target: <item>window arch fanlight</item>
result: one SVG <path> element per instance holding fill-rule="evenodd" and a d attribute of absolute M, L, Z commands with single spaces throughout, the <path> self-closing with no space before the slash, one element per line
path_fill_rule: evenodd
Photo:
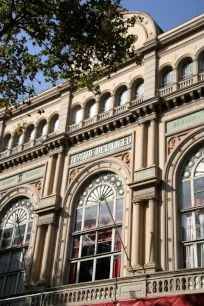
<path fill-rule="evenodd" d="M 27 127 L 26 132 L 25 139 L 25 143 L 32 141 L 34 138 L 34 125 L 31 125 Z"/>
<path fill-rule="evenodd" d="M 81 107 L 82 106 L 78 105 L 74 107 L 72 111 L 72 119 L 73 117 L 72 122 L 74 124 L 79 124 L 77 123 L 81 122 L 82 118 Z"/>
<path fill-rule="evenodd" d="M 111 172 L 104 172 L 92 177 L 80 192 L 80 195 L 77 200 L 76 214 L 74 228 L 72 234 L 72 250 L 70 264 L 70 268 L 69 283 L 77 283 L 112 278 L 120 276 L 121 250 L 121 241 L 120 239 L 122 227 L 124 187 L 121 179 L 118 175 Z"/>
<path fill-rule="evenodd" d="M 173 71 L 172 67 L 167 67 L 165 68 L 164 68 L 161 74 L 161 87 L 165 87 L 171 85 L 173 82 Z"/>
<path fill-rule="evenodd" d="M 138 82 L 137 83 L 135 87 L 135 98 L 138 98 L 144 96 L 144 82 L 145 81 L 141 80 Z"/>
<path fill-rule="evenodd" d="M 191 76 L 192 76 L 193 72 L 193 64 L 192 59 L 189 58 L 182 62 L 180 70 L 180 76 L 181 80 L 183 80 Z"/>
<path fill-rule="evenodd" d="M 38 126 L 37 137 L 39 138 L 44 136 L 46 132 L 47 124 L 47 123 L 45 119 L 41 121 Z"/>
<path fill-rule="evenodd" d="M 59 115 L 57 114 L 53 116 L 50 122 L 50 133 L 56 133 L 57 129 L 58 129 L 59 119 Z"/>
<path fill-rule="evenodd" d="M 102 99 L 102 105 L 101 112 L 106 112 L 110 110 L 111 109 L 112 99 L 110 92 L 109 94 L 106 94 Z"/>
<path fill-rule="evenodd" d="M 118 106 L 120 106 L 124 105 L 127 101 L 127 97 L 128 91 L 126 87 L 122 87 L 124 88 L 120 89 L 118 97 Z"/>
<path fill-rule="evenodd" d="M 14 148 L 20 145 L 22 140 L 22 136 L 24 135 L 20 134 L 19 134 L 16 132 L 13 139 L 13 148 Z"/>
<path fill-rule="evenodd" d="M 87 102 L 86 111 L 86 115 L 87 119 L 90 118 L 94 117 L 96 114 L 96 105 L 95 100 L 89 100 L 91 101 Z"/>
<path fill-rule="evenodd" d="M 3 151 L 5 151 L 9 149 L 11 140 L 11 134 L 8 134 L 4 137 L 3 142 Z"/>
<path fill-rule="evenodd" d="M 180 202 L 180 215 L 182 226 L 181 239 L 182 249 L 184 268 L 204 267 L 204 148 L 200 148 L 195 151 L 194 150 L 181 169 L 180 178 L 181 191 Z"/>
<path fill-rule="evenodd" d="M 2 216 L 0 223 L 0 290 L 0 296 L 7 296 L 13 294 L 19 293 L 23 291 L 23 283 L 25 268 L 26 255 L 28 247 L 30 240 L 32 225 L 33 214 L 33 209 L 32 204 L 30 200 L 26 198 L 19 198 L 11 202 L 7 210 Z"/>

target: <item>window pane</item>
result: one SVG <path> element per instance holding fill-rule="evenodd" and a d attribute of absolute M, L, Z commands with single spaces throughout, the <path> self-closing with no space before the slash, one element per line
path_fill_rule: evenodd
<path fill-rule="evenodd" d="M 204 265 L 204 243 L 199 244 L 197 245 L 198 261 L 198 267 L 203 267 Z"/>
<path fill-rule="evenodd" d="M 12 236 L 13 230 L 13 228 L 8 229 L 4 230 L 3 237 L 2 241 L 1 248 L 6 248 L 10 247 L 11 243 Z"/>
<path fill-rule="evenodd" d="M 119 106 L 124 105 L 126 103 L 127 99 L 127 90 L 126 89 L 122 91 L 119 96 Z"/>
<path fill-rule="evenodd" d="M 113 276 L 112 276 L 113 278 L 118 277 L 120 276 L 120 272 L 121 260 L 121 256 L 119 255 L 115 255 L 113 259 Z"/>
<path fill-rule="evenodd" d="M 70 267 L 69 283 L 70 284 L 72 284 L 76 282 L 77 265 L 77 263 L 72 263 Z"/>
<path fill-rule="evenodd" d="M 204 237 L 204 209 L 200 210 L 198 210 L 195 212 L 196 226 L 196 239 L 203 239 Z"/>
<path fill-rule="evenodd" d="M 0 298 L 2 295 L 3 285 L 4 277 L 0 277 Z"/>
<path fill-rule="evenodd" d="M 192 206 L 191 203 L 191 186 L 190 181 L 184 181 L 186 182 L 182 182 L 181 189 L 181 208 L 186 209 L 184 208 L 188 208 Z"/>
<path fill-rule="evenodd" d="M 93 260 L 87 260 L 89 261 L 84 261 L 80 262 L 80 268 L 79 279 L 79 283 L 81 282 L 85 282 L 92 281 L 93 267 Z"/>
<path fill-rule="evenodd" d="M 200 193 L 196 193 L 195 196 L 195 206 L 203 205 L 204 203 L 204 192 L 198 192 Z"/>
<path fill-rule="evenodd" d="M 25 230 L 26 225 L 24 224 L 25 225 L 20 225 L 16 227 L 15 232 L 15 234 L 12 246 L 21 246 L 19 245 L 23 244 L 24 240 Z"/>
<path fill-rule="evenodd" d="M 120 228 L 122 227 L 118 228 L 115 234 L 115 241 L 114 250 L 119 250 L 117 251 L 121 250 L 121 238 L 120 240 L 122 228 Z"/>
<path fill-rule="evenodd" d="M 194 268 L 195 266 L 194 262 L 194 258 L 193 245 L 186 245 L 188 246 L 184 246 L 184 268 Z"/>
<path fill-rule="evenodd" d="M 183 214 L 182 215 L 182 240 L 185 241 L 190 241 L 194 239 L 193 223 L 192 214 L 191 212 Z"/>
<path fill-rule="evenodd" d="M 18 270 L 24 268 L 23 265 L 23 261 L 21 260 L 22 256 L 22 251 L 19 251 L 11 253 L 11 257 L 9 269 L 10 272 Z"/>
<path fill-rule="evenodd" d="M 8 275 L 7 278 L 4 290 L 4 296 L 7 296 L 15 293 L 15 289 L 17 281 L 17 275 L 19 274 L 11 274 L 13 275 Z"/>
<path fill-rule="evenodd" d="M 95 235 L 96 237 L 95 231 L 94 233 L 90 233 L 90 234 L 83 235 L 82 240 L 82 255 L 81 255 L 82 257 L 86 256 L 90 256 L 94 254 L 95 248 Z"/>
<path fill-rule="evenodd" d="M 18 283 L 17 292 L 15 293 L 22 293 L 24 290 L 23 279 L 24 281 L 24 273 L 20 273 L 19 276 Z"/>
<path fill-rule="evenodd" d="M 85 230 L 93 228 L 97 227 L 96 226 L 96 222 L 97 210 L 97 206 L 91 206 L 93 207 L 89 207 L 85 209 L 85 213 L 84 228 Z"/>
<path fill-rule="evenodd" d="M 27 234 L 26 235 L 26 239 L 25 243 L 29 243 L 30 241 L 32 226 L 32 221 L 28 223 Z"/>
<path fill-rule="evenodd" d="M 111 97 L 106 97 L 108 98 L 105 98 L 103 105 L 103 112 L 109 111 L 111 107 Z"/>
<path fill-rule="evenodd" d="M 194 179 L 194 192 L 196 192 L 204 190 L 204 177 L 202 177 Z"/>
<path fill-rule="evenodd" d="M 80 231 L 81 229 L 82 215 L 82 209 L 78 209 L 76 213 L 76 218 L 75 227 L 75 231 Z"/>
<path fill-rule="evenodd" d="M 8 267 L 8 259 L 9 253 L 4 253 L 0 255 L 0 274 L 5 273 L 7 271 Z"/>
<path fill-rule="evenodd" d="M 80 237 L 76 237 L 74 238 L 73 239 L 73 247 L 72 254 L 72 258 L 78 258 L 79 254 L 79 249 Z"/>
<path fill-rule="evenodd" d="M 117 199 L 116 204 L 116 215 L 115 222 L 121 222 L 123 218 L 123 199 Z"/>
<path fill-rule="evenodd" d="M 104 203 L 100 204 L 100 209 L 99 222 L 99 226 L 109 225 L 113 223 L 112 220 L 112 219 L 111 215 L 112 214 L 113 216 L 113 202 L 106 202 L 108 203 Z M 110 212 L 112 213 L 110 215 Z M 109 206 L 109 209 L 108 208 Z M 109 210 L 110 209 L 110 211 Z"/>
<path fill-rule="evenodd" d="M 98 239 L 97 254 L 111 252 L 112 233 L 112 229 L 108 230 L 100 231 L 98 234 Z"/>
<path fill-rule="evenodd" d="M 111 257 L 103 257 L 105 258 L 101 258 L 97 259 L 96 267 L 96 271 L 95 280 L 98 280 L 105 279 L 109 278 L 110 272 L 110 261 Z"/>
<path fill-rule="evenodd" d="M 144 83 L 140 83 L 136 88 L 135 93 L 136 97 L 139 97 L 144 95 Z"/>

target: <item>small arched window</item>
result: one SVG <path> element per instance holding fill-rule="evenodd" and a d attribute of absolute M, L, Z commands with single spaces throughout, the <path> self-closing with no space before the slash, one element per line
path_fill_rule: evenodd
<path fill-rule="evenodd" d="M 124 188 L 123 183 L 119 176 L 110 172 L 104 172 L 94 177 L 82 188 L 76 201 L 77 206 L 74 227 L 72 234 L 72 248 L 70 274 L 69 283 L 77 283 L 111 278 L 120 277 L 121 242 L 120 238 L 121 236 L 123 214 L 123 206 Z"/>
<path fill-rule="evenodd" d="M 138 98 L 144 96 L 144 81 L 141 81 L 136 85 L 135 90 L 135 97 Z"/>
<path fill-rule="evenodd" d="M 127 101 L 127 92 L 128 94 L 127 88 L 123 88 L 119 93 L 118 98 L 118 106 L 120 106 L 124 105 Z"/>
<path fill-rule="evenodd" d="M 180 202 L 180 214 L 182 226 L 181 236 L 182 250 L 183 257 L 181 261 L 183 262 L 185 268 L 189 268 L 204 267 L 204 152 L 203 147 L 194 151 L 185 161 L 186 161 L 181 169 L 180 180 L 181 187 Z"/>
<path fill-rule="evenodd" d="M 111 108 L 112 98 L 110 94 L 108 95 L 107 95 L 103 98 L 102 103 L 102 112 L 106 112 L 110 110 Z"/>
<path fill-rule="evenodd" d="M 181 75 L 181 80 L 183 80 L 191 76 L 192 76 L 193 72 L 193 63 L 191 59 L 188 59 L 188 60 L 184 62 L 181 66 L 181 71 L 180 69 Z"/>
<path fill-rule="evenodd" d="M 13 148 L 14 148 L 20 145 L 22 140 L 22 134 L 20 134 L 20 135 L 16 133 L 14 136 L 13 141 Z"/>
<path fill-rule="evenodd" d="M 22 292 L 23 288 L 23 283 L 25 268 L 26 254 L 30 240 L 32 225 L 33 212 L 33 208 L 30 200 L 25 198 L 20 198 L 20 199 L 13 201 L 9 206 L 8 210 L 1 214 L 0 229 L 0 292 L 0 296 L 6 296 Z"/>
<path fill-rule="evenodd" d="M 34 125 L 32 125 L 27 128 L 25 134 L 26 132 L 25 139 L 25 143 L 32 141 L 34 138 Z"/>
<path fill-rule="evenodd" d="M 202 73 L 204 72 L 204 54 L 202 54 L 202 55 L 199 59 L 199 72 Z"/>
<path fill-rule="evenodd" d="M 37 133 L 37 137 L 39 138 L 44 136 L 46 132 L 47 124 L 46 120 L 42 120 L 39 124 Z"/>
<path fill-rule="evenodd" d="M 50 124 L 50 133 L 56 133 L 58 128 L 59 121 L 59 117 L 60 116 L 56 115 L 51 119 Z"/>
<path fill-rule="evenodd" d="M 11 136 L 12 135 L 8 134 L 4 137 L 3 142 L 3 151 L 5 151 L 9 149 L 11 141 Z"/>
<path fill-rule="evenodd" d="M 173 72 L 172 68 L 168 67 L 170 68 L 164 69 L 166 70 L 162 73 L 161 86 L 164 87 L 171 85 L 173 82 Z"/>
<path fill-rule="evenodd" d="M 96 105 L 95 100 L 92 100 L 87 103 L 86 111 L 87 119 L 90 118 L 94 117 L 96 114 Z"/>
<path fill-rule="evenodd" d="M 75 106 L 72 111 L 72 117 L 73 115 L 72 123 L 75 124 L 79 124 L 77 123 L 81 122 L 82 118 L 81 108 L 78 104 L 78 106 Z"/>

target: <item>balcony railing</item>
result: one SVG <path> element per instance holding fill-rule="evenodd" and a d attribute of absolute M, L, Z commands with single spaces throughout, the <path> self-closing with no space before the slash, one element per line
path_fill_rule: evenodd
<path fill-rule="evenodd" d="M 87 126 L 95 122 L 95 116 L 91 118 L 89 118 L 84 120 L 84 124 L 82 125 Z"/>
<path fill-rule="evenodd" d="M 144 97 L 142 96 L 137 98 L 130 103 L 133 105 L 137 105 L 143 102 Z"/>
<path fill-rule="evenodd" d="M 192 77 L 190 78 L 189 78 L 179 82 L 178 85 L 179 89 L 182 89 L 192 85 L 193 83 L 193 77 Z"/>
<path fill-rule="evenodd" d="M 163 97 L 167 95 L 172 93 L 173 91 L 173 85 L 171 85 L 160 89 L 159 92 L 160 96 Z"/>
<path fill-rule="evenodd" d="M 105 119 L 109 117 L 110 117 L 110 111 L 108 111 L 106 112 L 101 113 L 98 115 L 98 119 L 101 120 Z"/>
<path fill-rule="evenodd" d="M 24 144 L 23 145 L 23 149 L 25 150 L 30 148 L 33 147 L 33 141 L 30 141 Z"/>
<path fill-rule="evenodd" d="M 117 106 L 114 110 L 114 114 L 116 114 L 116 115 L 123 112 L 127 109 L 127 104 L 123 104 L 125 105 Z"/>
<path fill-rule="evenodd" d="M 204 72 L 203 72 L 199 74 L 199 81 L 204 81 Z"/>

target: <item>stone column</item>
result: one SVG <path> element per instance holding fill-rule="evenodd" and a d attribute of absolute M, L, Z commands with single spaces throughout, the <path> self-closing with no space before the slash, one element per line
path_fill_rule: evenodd
<path fill-rule="evenodd" d="M 114 112 L 114 108 L 116 103 L 115 98 L 116 100 L 115 95 L 116 94 L 112 94 L 111 99 L 111 101 L 110 112 L 112 116 Z"/>
<path fill-rule="evenodd" d="M 128 106 L 130 106 L 132 98 L 132 89 L 130 86 L 128 89 L 127 98 L 127 102 Z"/>
<path fill-rule="evenodd" d="M 148 232 L 149 240 L 149 253 L 148 251 L 149 264 L 154 264 L 155 262 L 155 233 L 155 199 L 150 199 L 149 202 L 149 234 Z"/>
<path fill-rule="evenodd" d="M 46 282 L 48 277 L 48 270 L 50 267 L 50 256 L 52 253 L 51 247 L 52 243 L 52 237 L 54 226 L 54 225 L 50 223 L 47 228 L 47 232 L 45 238 L 44 250 L 42 259 L 42 263 L 40 277 L 40 282 Z"/>
<path fill-rule="evenodd" d="M 132 244 L 131 261 L 132 267 L 139 267 L 140 265 L 140 233 L 141 221 L 140 217 L 141 203 L 140 201 L 136 202 L 133 202 L 133 209 L 132 228 Z"/>
<path fill-rule="evenodd" d="M 152 119 L 150 123 L 150 127 L 149 140 L 148 138 L 149 144 L 148 148 L 149 154 L 148 166 L 150 166 L 155 165 L 156 157 L 156 148 L 157 144 L 156 131 L 156 119 Z"/>
<path fill-rule="evenodd" d="M 143 122 L 140 126 L 140 133 L 138 141 L 138 167 L 139 169 L 144 167 L 144 144 L 145 138 L 144 140 L 145 136 L 145 125 Z"/>
<path fill-rule="evenodd" d="M 45 181 L 44 190 L 44 196 L 48 196 L 50 192 L 52 183 L 52 179 L 51 174 L 52 176 L 52 171 L 53 167 L 54 159 L 55 158 L 53 154 L 52 156 L 49 157 L 48 166 L 46 173 Z"/>
<path fill-rule="evenodd" d="M 42 236 L 43 230 L 42 226 L 38 226 L 37 229 L 36 240 L 34 250 L 32 265 L 31 280 L 32 283 L 37 281 L 38 272 L 39 270 L 39 264 L 40 266 L 39 260 L 38 260 L 41 254 L 40 249 L 40 245 L 42 241 Z"/>
<path fill-rule="evenodd" d="M 54 178 L 53 191 L 54 194 L 57 194 L 59 190 L 59 185 L 61 170 L 61 166 L 63 157 L 63 153 L 61 152 L 59 153 L 58 154 L 57 161 L 55 169 L 55 174 Z"/>

